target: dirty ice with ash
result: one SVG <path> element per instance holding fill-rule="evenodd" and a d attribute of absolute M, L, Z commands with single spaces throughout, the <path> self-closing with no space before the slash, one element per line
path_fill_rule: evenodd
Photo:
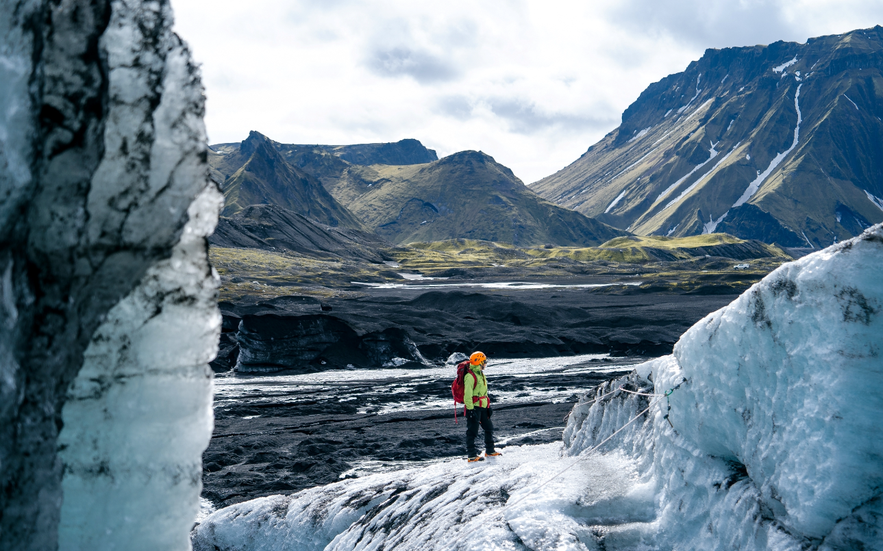
<path fill-rule="evenodd" d="M 672 355 L 641 364 L 632 374 L 601 386 L 574 406 L 561 444 L 506 448 L 503 457 L 468 466 L 461 458 L 419 468 L 352 479 L 290 495 L 261 498 L 216 511 L 193 530 L 196 550 L 510 549 L 514 550 L 657 549 L 883 549 L 883 442 L 879 431 L 883 399 L 883 227 L 879 224 L 858 237 L 780 267 L 725 308 L 709 315 L 683 334 Z"/>

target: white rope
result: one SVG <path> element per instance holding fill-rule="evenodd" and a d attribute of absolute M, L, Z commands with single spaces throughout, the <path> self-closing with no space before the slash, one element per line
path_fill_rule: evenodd
<path fill-rule="evenodd" d="M 598 401 L 621 390 L 621 387 L 613 390 L 600 396 L 595 398 L 593 401 L 584 403 L 585 404 L 593 404 Z"/>
<path fill-rule="evenodd" d="M 621 387 L 618 390 L 635 395 L 650 397 L 665 397 L 666 395 L 664 394 L 646 393 L 631 391 Z"/>
<path fill-rule="evenodd" d="M 596 450 L 601 446 L 610 440 L 636 420 L 649 411 L 653 405 L 652 404 L 642 411 L 621 427 L 601 442 L 580 456 L 569 466 L 541 484 L 533 488 L 519 500 L 511 504 L 513 507 L 527 498 L 535 491 L 541 488 L 573 467 L 581 461 L 587 458 Z M 506 505 L 509 506 L 508 502 Z"/>

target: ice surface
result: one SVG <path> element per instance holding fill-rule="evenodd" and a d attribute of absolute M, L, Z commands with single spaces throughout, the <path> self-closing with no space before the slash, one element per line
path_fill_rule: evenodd
<path fill-rule="evenodd" d="M 883 316 L 883 225 L 877 225 L 858 237 L 780 267 L 726 307 L 704 318 L 684 334 L 672 355 L 639 365 L 630 375 L 602 385 L 574 406 L 561 444 L 505 448 L 503 457 L 475 464 L 450 459 L 421 468 L 377 474 L 283 496 L 274 496 L 239 504 L 214 512 L 193 533 L 196 550 L 522 549 L 624 550 L 719 549 L 880 549 L 883 542 L 883 441 L 877 436 L 883 405 L 883 364 L 880 350 Z"/>
<path fill-rule="evenodd" d="M 205 238 L 214 228 L 222 199 L 219 191 L 212 185 L 189 207 L 190 219 L 171 258 L 152 266 L 138 287 L 110 311 L 86 351 L 83 367 L 68 392 L 63 412 L 64 428 L 59 437 L 60 456 L 65 469 L 58 549 L 187 549 L 187 534 L 199 511 L 202 467 L 200 458 L 212 433 L 211 372 L 207 365 L 216 352 L 221 320 L 216 307 L 216 280 L 209 275 Z"/>
<path fill-rule="evenodd" d="M 338 385 L 363 385 L 373 390 L 364 393 L 370 404 L 372 395 L 385 395 L 391 392 L 399 392 L 402 397 L 400 401 L 378 407 L 370 405 L 370 413 L 385 413 L 416 410 L 449 410 L 454 406 L 450 396 L 428 398 L 417 389 L 441 380 L 448 381 L 454 378 L 456 361 L 449 361 L 445 366 L 406 370 L 391 368 L 378 369 L 338 370 L 295 375 L 280 375 L 219 378 L 215 382 L 215 404 L 224 405 L 236 401 L 246 393 L 253 402 L 255 388 L 267 403 L 278 404 L 293 392 L 307 387 L 317 394 Z M 529 379 L 548 374 L 561 373 L 570 375 L 583 372 L 612 372 L 626 369 L 620 361 L 603 363 L 598 360 L 610 359 L 605 353 L 564 357 L 519 359 L 494 359 L 487 368 L 491 374 Z M 533 388 L 527 396 L 522 390 L 494 391 L 495 398 L 502 403 L 511 404 L 532 401 L 564 402 L 568 397 L 555 388 L 541 391 Z M 360 413 L 369 413 L 367 408 Z"/>
<path fill-rule="evenodd" d="M 216 352 L 221 320 L 217 305 L 218 278 L 209 265 L 206 237 L 213 232 L 224 197 L 207 179 L 206 165 L 200 158 L 205 149 L 205 132 L 201 116 L 202 90 L 186 47 L 170 32 L 171 12 L 167 3 L 114 2 L 108 28 L 101 40 L 106 56 L 109 89 L 102 161 L 92 178 L 89 197 L 90 233 L 95 242 L 122 233 L 124 243 L 150 247 L 157 241 L 177 241 L 169 257 L 154 263 L 131 292 L 111 308 L 92 337 L 78 375 L 69 388 L 62 414 L 64 427 L 59 436 L 59 455 L 64 467 L 58 546 L 60 550 L 145 549 L 189 549 L 188 533 L 200 509 L 202 454 L 212 433 L 212 373 L 208 365 Z M 163 221 L 185 210 L 187 221 L 176 240 L 168 235 L 179 230 Z"/>
<path fill-rule="evenodd" d="M 3 39 L 0 55 L 0 167 L 4 169 L 0 173 L 0 221 L 11 220 L 11 214 L 19 207 L 31 178 L 30 161 L 33 138 L 29 135 L 33 127 L 31 118 L 32 110 L 29 90 L 33 52 L 33 39 L 23 26 L 17 25 L 19 19 L 27 19 L 34 7 L 25 8 L 5 2 L 0 9 L 0 35 Z"/>

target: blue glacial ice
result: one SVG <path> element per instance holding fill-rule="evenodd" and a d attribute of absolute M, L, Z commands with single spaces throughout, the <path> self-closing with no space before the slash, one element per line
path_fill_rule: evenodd
<path fill-rule="evenodd" d="M 513 550 L 738 549 L 883 549 L 883 442 L 878 433 L 883 404 L 883 225 L 877 225 L 858 237 L 780 267 L 725 308 L 706 316 L 683 335 L 671 355 L 638 365 L 633 373 L 599 387 L 574 406 L 561 444 L 505 448 L 503 457 L 475 464 L 449 460 L 414 469 L 377 474 L 283 496 L 261 498 L 216 511 L 193 530 L 195 550 L 509 549 Z"/>

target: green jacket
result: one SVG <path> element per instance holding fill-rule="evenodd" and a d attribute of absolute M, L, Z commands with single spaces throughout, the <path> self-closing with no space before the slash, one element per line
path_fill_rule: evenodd
<path fill-rule="evenodd" d="M 464 401 L 466 409 L 471 410 L 476 406 L 483 407 L 489 407 L 490 402 L 487 393 L 488 390 L 487 381 L 482 369 L 475 366 L 470 365 L 464 379 Z M 472 397 L 478 397 L 479 401 L 474 401 Z M 471 376 L 473 373 L 475 377 Z"/>

